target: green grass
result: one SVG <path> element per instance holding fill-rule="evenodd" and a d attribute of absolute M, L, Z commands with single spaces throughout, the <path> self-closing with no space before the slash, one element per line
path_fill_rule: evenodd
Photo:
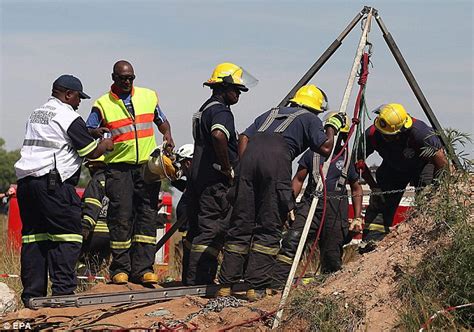
<path fill-rule="evenodd" d="M 8 220 L 6 215 L 0 214 L 0 232 L 1 236 L 0 253 L 0 274 L 6 273 L 20 275 L 20 257 L 19 252 L 12 251 L 8 248 L 7 227 Z M 20 278 L 0 278 L 0 282 L 7 284 L 10 288 L 14 290 L 18 297 L 20 296 L 22 289 L 21 281 Z"/>

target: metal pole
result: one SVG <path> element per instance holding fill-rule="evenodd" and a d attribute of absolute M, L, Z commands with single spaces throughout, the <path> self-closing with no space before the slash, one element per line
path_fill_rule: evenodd
<path fill-rule="evenodd" d="M 460 169 L 462 166 L 458 158 L 455 154 L 442 128 L 430 106 L 416 80 L 391 34 L 387 29 L 378 13 L 376 13 L 375 18 L 383 34 L 383 36 L 389 48 L 397 62 L 409 85 L 416 97 L 425 114 L 430 122 L 433 128 L 437 131 L 444 146 L 449 153 L 456 168 Z"/>
<path fill-rule="evenodd" d="M 282 317 L 285 304 L 292 286 L 293 280 L 303 251 L 310 228 L 316 208 L 319 198 L 314 195 L 310 208 L 294 259 L 291 268 L 279 305 L 279 309 L 276 315 L 272 328 L 274 329 L 278 328 Z M 358 66 L 360 65 L 361 56 L 366 43 L 372 16 L 372 9 L 370 8 L 360 40 L 350 75 L 347 84 L 340 111 L 344 113 L 347 106 L 346 96 L 350 96 Z M 337 141 L 338 135 L 334 136 L 334 142 L 331 153 L 329 157 L 324 164 L 323 169 L 324 178 L 326 178 L 331 159 L 334 153 L 335 147 Z M 320 191 L 323 187 L 322 178 L 320 178 L 317 185 L 316 191 Z M 313 165 L 313 167 L 317 167 L 320 165 Z"/>
<path fill-rule="evenodd" d="M 312 78 L 327 61 L 335 52 L 341 45 L 343 40 L 349 33 L 354 27 L 368 11 L 368 7 L 364 7 L 362 11 L 358 13 L 348 25 L 337 38 L 333 42 L 313 65 L 296 84 L 283 100 L 278 104 L 278 107 L 282 107 L 286 106 L 291 98 L 295 95 L 296 91 L 304 85 L 308 83 Z"/>

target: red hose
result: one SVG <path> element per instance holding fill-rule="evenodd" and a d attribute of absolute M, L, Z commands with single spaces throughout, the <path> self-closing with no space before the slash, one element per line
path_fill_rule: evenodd
<path fill-rule="evenodd" d="M 360 105 L 362 97 L 363 92 L 366 84 L 369 72 L 368 71 L 369 57 L 368 53 L 364 53 L 362 59 L 361 69 L 361 73 L 358 82 L 360 86 L 354 108 L 354 115 L 352 119 L 352 124 L 349 130 L 347 139 L 343 146 L 341 150 L 331 161 L 331 164 L 338 159 L 342 154 L 345 149 L 347 149 L 350 138 L 355 130 L 355 126 L 359 124 L 359 117 Z"/>
<path fill-rule="evenodd" d="M 244 321 L 244 322 L 239 323 L 224 327 L 224 328 L 218 330 L 218 332 L 222 332 L 230 330 L 236 327 L 243 326 L 265 318 L 274 314 L 278 311 L 277 310 L 273 310 L 273 311 L 260 315 L 258 317 Z"/>

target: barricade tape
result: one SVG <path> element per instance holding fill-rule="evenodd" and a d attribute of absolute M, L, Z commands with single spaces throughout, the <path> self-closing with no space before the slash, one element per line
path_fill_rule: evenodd
<path fill-rule="evenodd" d="M 109 278 L 108 276 L 98 276 L 91 275 L 87 276 L 77 276 L 77 279 L 92 280 L 102 280 L 106 281 L 110 279 Z M 4 273 L 5 274 L 0 274 L 0 278 L 20 278 L 20 276 L 21 275 Z"/>
<path fill-rule="evenodd" d="M 467 303 L 469 304 L 465 304 L 456 306 L 452 306 L 442 310 L 437 311 L 436 313 L 431 316 L 428 320 L 419 330 L 419 332 L 421 332 L 425 330 L 428 326 L 438 315 L 450 312 L 451 311 L 453 311 L 457 309 L 473 306 L 474 304 L 474 303 Z"/>

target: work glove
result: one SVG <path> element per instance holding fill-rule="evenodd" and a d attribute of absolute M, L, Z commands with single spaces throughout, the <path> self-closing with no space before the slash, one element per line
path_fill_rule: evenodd
<path fill-rule="evenodd" d="M 345 127 L 346 123 L 346 118 L 345 113 L 340 112 L 335 114 L 327 119 L 325 123 L 324 128 L 328 127 L 328 126 L 332 127 L 335 131 L 336 135 L 338 133 L 341 128 Z"/>
<path fill-rule="evenodd" d="M 356 233 L 361 233 L 363 232 L 364 224 L 364 219 L 361 217 L 356 217 L 358 218 L 350 219 L 349 220 L 349 231 Z"/>

